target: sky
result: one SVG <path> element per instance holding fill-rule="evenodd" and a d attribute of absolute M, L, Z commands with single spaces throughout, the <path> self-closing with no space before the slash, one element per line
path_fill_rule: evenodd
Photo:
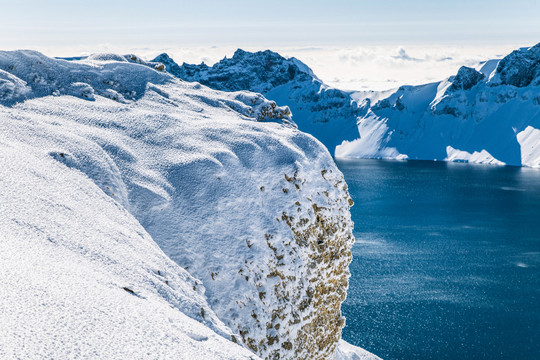
<path fill-rule="evenodd" d="M 540 0 L 455 0 L 451 1 L 417 0 L 354 1 L 350 0 L 293 0 L 255 1 L 251 0 L 205 1 L 91 0 L 0 0 L 2 19 L 0 26 L 0 49 L 9 50 L 24 48 L 41 51 L 50 56 L 73 56 L 99 52 L 133 53 L 150 58 L 165 51 L 179 61 L 212 63 L 226 56 L 231 56 L 235 49 L 258 50 L 271 49 L 306 62 L 326 83 L 343 88 L 387 88 L 404 83 L 419 83 L 435 80 L 455 73 L 460 66 L 502 55 L 516 48 L 533 45 L 540 41 Z"/>

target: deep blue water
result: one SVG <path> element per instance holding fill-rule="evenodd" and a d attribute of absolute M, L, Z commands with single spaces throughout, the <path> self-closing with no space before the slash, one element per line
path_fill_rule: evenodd
<path fill-rule="evenodd" d="M 342 308 L 347 321 L 343 336 L 347 341 L 371 351 L 386 360 L 455 359 L 465 360 L 540 359 L 540 169 L 416 161 L 352 160 L 336 162 L 345 176 L 355 205 L 352 210 L 357 242 L 353 249 L 349 295 Z"/>

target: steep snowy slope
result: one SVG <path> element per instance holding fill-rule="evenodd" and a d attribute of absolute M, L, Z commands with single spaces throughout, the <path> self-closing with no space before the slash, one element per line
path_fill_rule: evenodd
<path fill-rule="evenodd" d="M 193 358 L 188 355 L 201 350 L 201 358 L 242 358 L 248 354 L 232 342 L 238 342 L 265 358 L 326 359 L 334 355 L 344 322 L 339 308 L 346 295 L 353 238 L 349 207 L 352 203 L 343 178 L 326 149 L 316 139 L 295 129 L 290 120 L 288 111 L 256 94 L 245 92 L 224 93 L 181 81 L 134 56 L 100 55 L 74 61 L 54 60 L 32 51 L 0 52 L 0 152 L 2 162 L 0 200 L 2 204 L 2 282 L 12 284 L 2 290 L 2 337 L 8 357 L 36 353 L 59 358 L 73 354 L 107 357 L 120 345 L 117 357 Z M 156 243 L 177 264 L 173 264 L 152 241 Z M 57 346 L 66 342 L 71 348 Z"/>
<path fill-rule="evenodd" d="M 262 93 L 267 98 L 275 101 L 279 104 L 288 106 L 294 115 L 293 119 L 298 125 L 300 130 L 310 133 L 322 142 L 333 155 L 335 147 L 345 140 L 352 140 L 358 137 L 356 122 L 360 112 L 354 100 L 345 92 L 329 87 L 316 77 L 310 68 L 295 58 L 287 59 L 274 52 L 270 51 L 252 53 L 238 49 L 230 60 L 225 58 L 213 66 L 184 64 L 180 66 L 166 54 L 159 55 L 152 61 L 164 64 L 168 72 L 182 79 L 189 81 L 196 81 L 215 89 L 227 91 L 247 90 Z"/>
<path fill-rule="evenodd" d="M 530 48 L 515 51 L 498 62 L 488 61 L 478 70 L 462 67 L 455 76 L 441 82 L 417 86 L 402 86 L 391 94 L 359 93 L 353 95 L 365 110 L 365 114 L 359 121 L 360 138 L 343 144 L 336 151 L 337 157 L 356 157 L 441 160 L 540 167 L 540 44 Z"/>

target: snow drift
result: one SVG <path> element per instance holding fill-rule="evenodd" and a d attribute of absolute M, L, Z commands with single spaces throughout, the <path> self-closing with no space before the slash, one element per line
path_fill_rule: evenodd
<path fill-rule="evenodd" d="M 339 306 L 346 296 L 353 239 L 349 208 L 352 203 L 342 176 L 323 144 L 296 129 L 287 109 L 257 94 L 245 92 L 222 93 L 197 84 L 180 81 L 164 72 L 159 63 L 147 63 L 135 56 L 98 55 L 71 61 L 51 59 L 32 51 L 0 52 L 0 196 L 2 216 L 0 220 L 2 283 L 0 326 L 0 354 L 4 357 L 49 357 L 82 356 L 117 358 L 135 357 L 184 358 L 245 358 L 254 357 L 290 359 L 326 359 L 334 356 L 344 323 Z M 339 354 L 354 353 L 351 346 Z"/>

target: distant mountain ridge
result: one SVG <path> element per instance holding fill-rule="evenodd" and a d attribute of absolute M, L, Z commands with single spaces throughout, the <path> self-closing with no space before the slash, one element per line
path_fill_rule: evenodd
<path fill-rule="evenodd" d="M 352 94 L 368 111 L 359 120 L 360 138 L 352 142 L 347 142 L 338 147 L 335 155 L 344 157 L 438 160 L 540 167 L 540 44 L 514 51 L 496 63 L 488 60 L 479 71 L 468 67 L 461 67 L 456 75 L 439 82 L 417 86 L 402 86 L 397 90 L 383 96 L 362 93 Z"/>
<path fill-rule="evenodd" d="M 267 98 L 275 101 L 280 105 L 286 105 L 291 109 L 294 121 L 300 129 L 313 135 L 325 145 L 333 155 L 335 147 L 345 140 L 353 140 L 359 136 L 356 126 L 357 119 L 362 113 L 356 102 L 347 92 L 327 86 L 318 78 L 308 66 L 295 58 L 286 58 L 274 52 L 267 50 L 253 53 L 238 49 L 231 58 L 224 58 L 213 66 L 209 66 L 203 63 L 198 65 L 184 63 L 180 66 L 170 57 L 166 54 L 159 55 L 151 62 L 164 64 L 168 72 L 181 79 L 191 82 L 195 81 L 215 89 L 225 91 L 234 91 L 247 90 L 263 94 Z"/>
<path fill-rule="evenodd" d="M 295 59 L 287 59 L 276 53 L 269 50 L 253 53 L 238 49 L 231 58 L 225 58 L 211 67 L 203 63 L 197 65 L 184 63 L 180 66 L 165 53 L 158 56 L 151 62 L 164 63 L 168 72 L 182 79 L 192 79 L 210 87 L 224 91 L 236 91 L 247 90 L 262 93 L 267 92 L 278 86 L 294 80 L 299 82 L 317 79 L 313 73 L 306 67 L 302 69 L 298 66 L 300 62 Z"/>

